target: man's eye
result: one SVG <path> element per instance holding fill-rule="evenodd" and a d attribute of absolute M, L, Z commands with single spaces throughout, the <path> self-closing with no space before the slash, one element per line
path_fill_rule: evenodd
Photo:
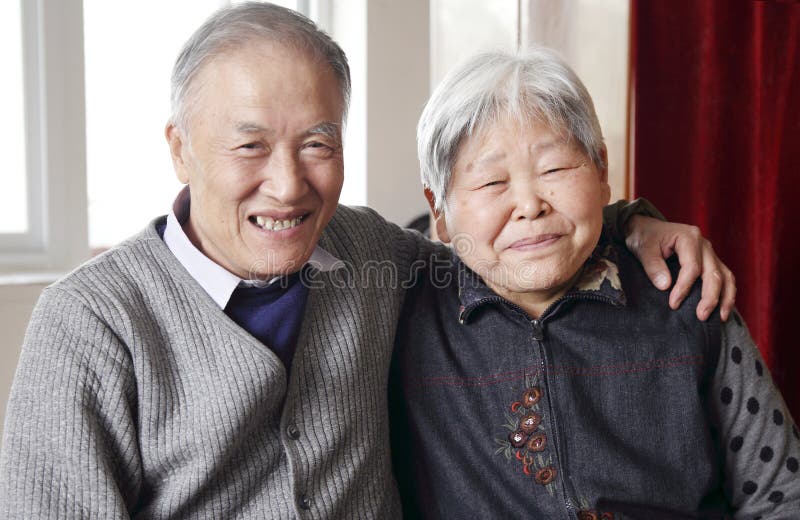
<path fill-rule="evenodd" d="M 550 174 L 559 172 L 568 169 L 566 168 L 554 168 L 547 170 L 543 173 L 546 174 Z"/>
<path fill-rule="evenodd" d="M 330 145 L 323 142 L 317 141 L 311 141 L 304 144 L 303 147 L 311 156 L 319 158 L 325 158 L 332 157 L 336 151 L 335 148 Z"/>
<path fill-rule="evenodd" d="M 255 142 L 251 142 L 253 143 L 248 143 L 240 146 L 239 148 L 241 149 L 250 150 L 257 150 L 262 148 L 262 147 L 261 143 Z"/>
<path fill-rule="evenodd" d="M 331 148 L 330 146 L 324 143 L 316 141 L 306 143 L 306 147 L 316 149 L 320 149 Z"/>

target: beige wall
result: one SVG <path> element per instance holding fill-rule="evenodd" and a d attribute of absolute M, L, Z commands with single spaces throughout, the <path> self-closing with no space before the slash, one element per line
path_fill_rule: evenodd
<path fill-rule="evenodd" d="M 521 16 L 521 46 L 534 44 L 543 45 L 556 49 L 579 75 L 592 97 L 608 150 L 609 180 L 612 190 L 612 200 L 629 197 L 627 168 L 628 142 L 628 96 L 629 22 L 630 6 L 628 0 L 525 0 Z"/>
<path fill-rule="evenodd" d="M 6 405 L 10 388 L 16 368 L 20 350 L 29 318 L 36 301 L 45 285 L 37 283 L 30 284 L 14 284 L 0 285 L 0 330 L 2 334 L 0 341 L 0 436 L 4 424 Z"/>

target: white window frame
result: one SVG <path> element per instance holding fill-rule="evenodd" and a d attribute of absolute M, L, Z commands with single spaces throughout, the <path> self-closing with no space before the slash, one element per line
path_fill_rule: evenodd
<path fill-rule="evenodd" d="M 23 71 L 25 98 L 25 124 L 28 225 L 28 232 L 0 234 L 0 273 L 40 273 L 48 271 L 63 272 L 72 268 L 88 257 L 87 201 L 86 191 L 85 120 L 83 58 L 82 0 L 20 0 L 23 47 Z"/>
<path fill-rule="evenodd" d="M 16 0 L 21 3 L 24 61 L 28 222 L 27 233 L 0 234 L 0 282 L 22 275 L 63 274 L 89 258 L 84 67 L 83 0 Z M 360 126 L 363 138 L 349 141 L 348 175 L 356 178 L 364 195 L 358 197 L 394 222 L 403 223 L 426 208 L 418 186 L 407 179 L 416 177 L 418 168 L 413 128 L 429 93 L 429 1 L 399 2 L 356 0 L 298 0 L 298 10 L 314 19 L 338 41 L 349 40 L 353 47 L 345 45 L 354 71 L 354 91 L 359 89 L 365 107 L 351 111 L 348 131 Z M 352 15 L 359 20 L 356 29 L 350 26 L 337 34 Z M 371 140 L 367 149 L 367 134 Z"/>

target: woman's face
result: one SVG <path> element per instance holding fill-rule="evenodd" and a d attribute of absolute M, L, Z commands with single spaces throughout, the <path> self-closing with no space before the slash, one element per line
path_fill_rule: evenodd
<path fill-rule="evenodd" d="M 444 214 L 437 217 L 437 231 L 441 240 L 452 243 L 462 260 L 498 294 L 530 311 L 537 310 L 535 301 L 543 305 L 539 312 L 569 289 L 584 263 L 598 242 L 602 227 L 602 208 L 609 202 L 610 192 L 606 170 L 600 170 L 577 145 L 570 143 L 540 121 L 521 123 L 510 117 L 502 117 L 497 122 L 463 141 L 458 151 L 445 201 Z"/>

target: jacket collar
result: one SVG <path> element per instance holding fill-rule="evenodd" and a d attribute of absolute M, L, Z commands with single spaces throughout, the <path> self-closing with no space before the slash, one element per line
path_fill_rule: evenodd
<path fill-rule="evenodd" d="M 594 251 L 584 264 L 580 278 L 568 292 L 551 305 L 544 314 L 549 314 L 556 304 L 567 300 L 586 299 L 603 302 L 617 307 L 626 305 L 626 297 L 620 280 L 618 264 L 618 252 L 604 231 Z M 474 310 L 484 305 L 503 303 L 514 306 L 487 286 L 480 276 L 467 267 L 461 260 L 457 258 L 460 308 L 459 309 L 459 322 L 463 324 L 467 323 L 470 315 Z"/>

